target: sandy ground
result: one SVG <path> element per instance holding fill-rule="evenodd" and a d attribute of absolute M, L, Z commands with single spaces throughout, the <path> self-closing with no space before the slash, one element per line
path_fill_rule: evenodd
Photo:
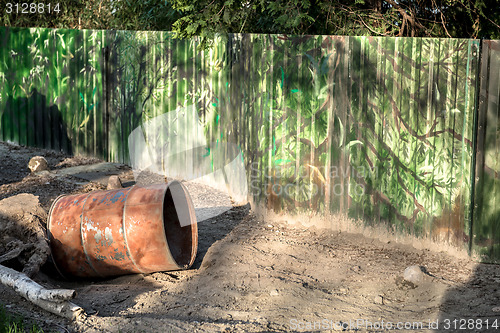
<path fill-rule="evenodd" d="M 48 264 L 36 278 L 38 282 L 49 287 L 75 288 L 79 294 L 73 301 L 84 308 L 87 314 L 81 321 L 70 322 L 36 308 L 8 288 L 0 286 L 0 302 L 11 312 L 21 314 L 29 321 L 37 321 L 46 331 L 75 332 L 221 332 L 351 331 L 356 332 L 400 331 L 423 332 L 441 331 L 482 332 L 500 332 L 500 266 L 474 263 L 471 259 L 451 256 L 445 253 L 418 249 L 392 241 L 383 242 L 357 234 L 305 227 L 283 221 L 265 221 L 256 217 L 248 206 L 235 206 L 219 215 L 208 218 L 207 209 L 221 213 L 231 200 L 222 194 L 201 185 L 187 183 L 188 188 L 203 221 L 199 222 L 199 251 L 193 267 L 187 271 L 161 272 L 146 275 L 140 274 L 96 281 L 70 281 L 59 278 Z M 92 159 L 68 157 L 62 154 L 0 143 L 0 200 L 19 193 L 31 193 L 38 196 L 45 210 L 59 194 L 79 193 L 104 188 L 103 184 L 72 176 L 56 178 L 29 175 L 27 166 L 30 156 L 45 155 L 52 170 L 99 162 Z M 424 266 L 428 273 L 420 283 L 412 284 L 402 279 L 404 270 L 411 265 Z M 119 166 L 117 172 L 125 183 L 133 180 L 127 166 Z"/>

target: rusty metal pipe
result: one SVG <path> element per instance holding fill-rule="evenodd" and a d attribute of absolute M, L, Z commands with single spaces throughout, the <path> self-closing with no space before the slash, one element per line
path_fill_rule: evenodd
<path fill-rule="evenodd" d="M 64 276 L 71 275 L 79 277 L 104 277 L 135 273 L 148 273 L 184 269 L 189 268 L 193 263 L 197 252 L 198 234 L 194 206 L 186 189 L 179 181 L 173 181 L 166 184 L 157 184 L 144 187 L 140 186 L 108 191 L 98 191 L 85 194 L 62 196 L 58 197 L 51 206 L 47 225 L 52 257 L 58 271 Z"/>

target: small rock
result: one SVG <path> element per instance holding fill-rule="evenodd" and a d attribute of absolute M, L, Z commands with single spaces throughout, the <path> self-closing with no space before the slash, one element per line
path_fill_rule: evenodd
<path fill-rule="evenodd" d="M 414 289 L 418 286 L 411 282 L 406 280 L 401 276 L 397 276 L 395 280 L 396 284 L 397 285 L 399 289 L 404 290 Z"/>
<path fill-rule="evenodd" d="M 32 158 L 31 159 L 28 164 L 28 167 L 32 173 L 49 170 L 48 164 L 46 160 L 43 156 L 36 156 Z"/>
<path fill-rule="evenodd" d="M 384 300 L 382 296 L 379 295 L 374 298 L 374 303 L 377 304 L 383 305 L 384 304 Z"/>
<path fill-rule="evenodd" d="M 406 268 L 403 275 L 404 280 L 405 280 L 412 283 L 416 285 L 423 281 L 424 280 L 426 275 L 424 270 L 421 266 L 415 265 Z"/>
<path fill-rule="evenodd" d="M 270 291 L 270 295 L 273 296 L 278 296 L 279 294 L 278 290 L 276 289 L 274 289 Z"/>
<path fill-rule="evenodd" d="M 121 181 L 119 177 L 115 175 L 111 175 L 108 180 L 108 184 L 107 188 L 108 190 L 119 189 L 123 187 Z"/>
<path fill-rule="evenodd" d="M 492 311 L 495 312 L 500 312 L 500 306 L 498 307 L 496 307 L 492 308 Z"/>

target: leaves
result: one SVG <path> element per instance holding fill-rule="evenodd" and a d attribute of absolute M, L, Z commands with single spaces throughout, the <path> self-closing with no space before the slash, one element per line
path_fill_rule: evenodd
<path fill-rule="evenodd" d="M 84 120 L 83 120 L 79 126 L 80 129 L 86 126 L 86 125 L 90 119 L 91 114 L 90 111 Z"/>
<path fill-rule="evenodd" d="M 345 149 L 345 150 L 349 150 L 352 146 L 359 144 L 359 145 L 363 145 L 363 142 L 362 142 L 358 140 L 353 140 L 346 144 Z"/>

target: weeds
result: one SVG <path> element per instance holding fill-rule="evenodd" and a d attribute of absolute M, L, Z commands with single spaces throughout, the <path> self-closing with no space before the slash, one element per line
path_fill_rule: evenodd
<path fill-rule="evenodd" d="M 13 315 L 8 313 L 3 305 L 0 304 L 0 333 L 23 333 L 27 332 L 32 333 L 43 333 L 44 331 L 36 324 L 30 324 L 31 326 L 25 323 L 25 319 L 19 315 Z"/>

